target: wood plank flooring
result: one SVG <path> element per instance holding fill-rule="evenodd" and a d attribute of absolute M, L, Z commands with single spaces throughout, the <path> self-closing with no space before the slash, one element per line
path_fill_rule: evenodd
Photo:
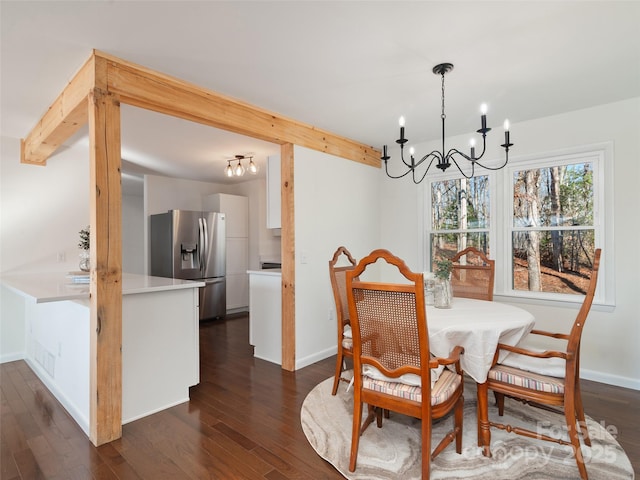
<path fill-rule="evenodd" d="M 293 373 L 284 371 L 274 364 L 252 358 L 252 348 L 248 343 L 248 316 L 241 315 L 201 325 L 201 383 L 192 389 L 189 402 L 125 425 L 121 439 L 95 449 L 81 430 L 23 361 L 5 363 L 0 366 L 0 433 L 1 437 L 0 480 L 27 479 L 148 479 L 152 480 L 171 479 L 335 479 L 342 478 L 332 467 L 318 457 L 309 445 L 300 427 L 299 411 L 306 394 L 320 381 L 332 375 L 335 356 Z M 640 392 L 586 381 L 583 386 L 586 413 L 614 432 L 631 459 L 637 475 L 640 470 Z"/>

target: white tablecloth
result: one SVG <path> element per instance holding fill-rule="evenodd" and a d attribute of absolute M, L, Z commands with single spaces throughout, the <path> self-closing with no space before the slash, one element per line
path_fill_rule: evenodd
<path fill-rule="evenodd" d="M 428 306 L 426 310 L 430 349 L 431 353 L 445 358 L 456 345 L 464 347 L 465 351 L 461 358 L 461 368 L 479 383 L 485 382 L 498 343 L 515 345 L 532 330 L 535 322 L 533 315 L 526 310 L 510 305 L 493 301 L 486 301 L 462 298 L 454 298 L 450 309 L 442 309 Z"/>

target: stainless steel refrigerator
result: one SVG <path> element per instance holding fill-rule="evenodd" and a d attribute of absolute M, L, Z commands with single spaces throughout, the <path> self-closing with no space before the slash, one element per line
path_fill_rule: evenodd
<path fill-rule="evenodd" d="M 150 215 L 150 257 L 151 263 L 150 274 L 155 276 L 204 281 L 206 286 L 200 288 L 200 297 L 199 310 L 200 320 L 225 317 L 226 311 L 226 294 L 225 213 L 178 210 L 170 210 L 166 213 Z"/>

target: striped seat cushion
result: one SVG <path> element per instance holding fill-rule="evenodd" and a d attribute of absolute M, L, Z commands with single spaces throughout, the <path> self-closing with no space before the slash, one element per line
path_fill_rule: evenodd
<path fill-rule="evenodd" d="M 367 376 L 363 376 L 363 388 L 383 393 L 418 402 L 422 402 L 422 388 L 419 386 L 414 386 L 396 382 L 377 380 Z M 462 380 L 460 375 L 445 368 L 440 375 L 438 380 L 432 388 L 431 393 L 431 405 L 436 405 L 444 402 L 452 396 L 459 386 Z"/>
<path fill-rule="evenodd" d="M 488 372 L 488 378 L 497 381 L 547 393 L 564 394 L 564 379 L 542 375 L 511 367 L 503 365 L 497 365 Z"/>

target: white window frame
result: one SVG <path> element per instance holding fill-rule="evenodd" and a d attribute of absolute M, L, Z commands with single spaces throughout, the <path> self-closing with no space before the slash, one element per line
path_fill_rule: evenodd
<path fill-rule="evenodd" d="M 605 311 L 615 306 L 613 261 L 614 257 L 612 250 L 614 244 L 613 233 L 613 163 L 613 142 L 606 142 L 533 155 L 513 158 L 504 169 L 496 171 L 479 171 L 478 175 L 488 175 L 490 188 L 490 210 L 489 241 L 490 257 L 496 260 L 494 299 L 516 303 L 547 305 L 578 304 L 582 302 L 583 296 L 579 295 L 513 290 L 512 285 L 512 262 L 513 256 L 512 241 L 513 221 L 513 178 L 514 172 L 528 169 L 575 163 L 587 159 L 593 163 L 594 193 L 594 213 L 595 246 L 603 250 L 594 305 L 603 306 Z M 431 182 L 462 178 L 462 174 L 451 172 L 428 175 L 424 182 L 422 220 L 423 228 L 422 251 L 424 256 L 423 263 L 425 271 L 431 270 L 430 248 L 431 222 Z"/>

